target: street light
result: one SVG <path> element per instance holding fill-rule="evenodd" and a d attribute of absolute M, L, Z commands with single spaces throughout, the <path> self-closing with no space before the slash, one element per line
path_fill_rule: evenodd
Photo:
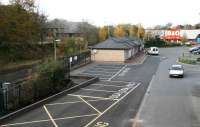
<path fill-rule="evenodd" d="M 57 39 L 53 41 L 54 43 L 54 59 L 56 62 L 57 57 L 56 44 L 57 43 L 62 41 L 59 39 Z"/>

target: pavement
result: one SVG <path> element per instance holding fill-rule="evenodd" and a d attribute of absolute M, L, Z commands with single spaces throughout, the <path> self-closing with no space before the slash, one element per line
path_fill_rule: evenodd
<path fill-rule="evenodd" d="M 163 58 L 154 77 L 151 82 L 148 89 L 138 113 L 136 118 L 137 124 L 134 125 L 134 127 L 199 127 L 200 125 L 200 70 L 200 66 L 183 65 L 185 70 L 185 74 L 184 78 L 169 78 L 168 69 L 172 64 L 176 64 L 176 60 L 183 52 L 187 51 L 187 48 L 166 48 L 164 49 L 160 49 L 160 57 Z"/>
<path fill-rule="evenodd" d="M 148 57 L 143 64 L 134 65 L 126 64 L 113 64 L 103 63 L 105 64 L 94 63 L 74 71 L 72 74 L 86 75 L 93 76 L 98 76 L 100 79 L 100 81 L 92 84 L 77 91 L 73 93 L 64 95 L 51 102 L 23 114 L 14 118 L 9 120 L 1 125 L 3 127 L 67 127 L 132 127 L 134 120 L 133 119 L 137 112 L 142 99 L 149 84 L 152 78 L 156 71 L 158 66 L 161 59 L 160 57 Z"/>

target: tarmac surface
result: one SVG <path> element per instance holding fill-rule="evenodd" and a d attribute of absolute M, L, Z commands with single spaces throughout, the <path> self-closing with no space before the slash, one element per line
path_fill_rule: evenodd
<path fill-rule="evenodd" d="M 82 71 L 81 75 L 99 76 L 101 80 L 98 82 L 94 83 L 75 92 L 67 95 L 67 94 L 51 102 L 40 107 L 30 111 L 15 118 L 10 120 L 2 125 L 2 127 L 67 127 L 128 127 L 132 127 L 134 121 L 133 119 L 138 109 L 152 76 L 156 71 L 158 65 L 160 61 L 160 57 L 148 57 L 144 63 L 139 65 L 112 64 L 97 64 L 94 66 L 88 67 L 86 70 Z"/>
<path fill-rule="evenodd" d="M 170 48 L 160 49 L 161 53 L 160 56 L 166 59 L 161 62 L 148 90 L 143 103 L 139 111 L 137 121 L 138 119 L 138 127 L 200 127 L 200 69 L 199 65 L 194 66 L 192 65 L 187 65 L 183 64 L 184 70 L 184 78 L 169 78 L 169 72 L 168 70 L 172 64 L 181 64 L 176 62 L 179 56 L 181 56 L 183 51 L 188 51 L 188 48 L 181 47 L 177 48 Z"/>

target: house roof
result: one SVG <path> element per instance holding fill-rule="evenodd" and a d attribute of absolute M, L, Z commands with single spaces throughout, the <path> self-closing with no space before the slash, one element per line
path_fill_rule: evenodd
<path fill-rule="evenodd" d="M 130 49 L 134 47 L 142 45 L 142 41 L 140 39 L 136 38 L 122 37 L 124 38 L 116 38 L 110 37 L 110 38 L 92 47 L 94 49 L 117 49 L 115 50 L 120 49 Z"/>
<path fill-rule="evenodd" d="M 80 33 L 80 28 L 79 28 L 81 24 L 81 22 L 71 22 L 64 20 L 60 20 L 56 19 L 54 20 L 53 20 L 47 23 L 47 28 L 55 28 L 62 29 L 64 30 L 57 32 L 60 33 Z"/>

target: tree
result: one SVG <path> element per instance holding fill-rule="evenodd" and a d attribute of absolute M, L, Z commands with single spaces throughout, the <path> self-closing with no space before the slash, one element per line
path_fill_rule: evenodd
<path fill-rule="evenodd" d="M 170 29 L 171 28 L 173 24 L 171 23 L 167 23 L 164 27 L 164 29 Z"/>
<path fill-rule="evenodd" d="M 135 25 L 131 25 L 129 29 L 129 36 L 132 37 L 137 37 L 138 33 L 137 35 L 138 31 L 138 27 Z"/>
<path fill-rule="evenodd" d="M 184 34 L 181 40 L 182 43 L 186 43 L 188 41 L 187 36 L 188 35 Z"/>
<path fill-rule="evenodd" d="M 138 36 L 137 37 L 142 39 L 143 37 L 144 39 L 145 34 L 145 30 L 141 24 L 138 24 Z"/>
<path fill-rule="evenodd" d="M 43 31 L 45 26 L 44 26 L 46 22 L 46 16 L 39 14 L 39 12 L 36 12 L 33 10 L 37 8 L 33 5 L 34 2 L 35 1 L 32 1 L 33 3 L 29 3 L 29 0 L 12 0 L 10 5 L 0 5 L 0 20 L 1 18 L 0 27 L 1 31 L 0 36 L 0 43 L 3 43 L 8 45 L 13 44 L 31 44 L 36 43 L 41 40 L 41 35 L 42 35 L 44 31 Z"/>
<path fill-rule="evenodd" d="M 108 37 L 108 28 L 104 26 L 105 27 L 100 28 L 99 31 L 99 37 L 100 41 L 103 41 L 107 39 Z"/>
<path fill-rule="evenodd" d="M 195 27 L 194 25 L 195 29 L 200 29 L 200 23 L 196 24 L 195 23 Z"/>
<path fill-rule="evenodd" d="M 127 34 L 123 26 L 124 25 L 117 25 L 115 29 L 114 30 L 114 36 L 117 37 L 123 37 L 127 36 Z"/>
<path fill-rule="evenodd" d="M 98 33 L 99 31 L 97 27 L 93 25 L 88 23 L 89 22 L 81 22 L 79 26 L 80 33 L 84 34 L 83 35 L 84 41 L 85 39 L 88 43 L 88 45 L 92 45 L 97 43 L 99 41 L 99 37 Z"/>
<path fill-rule="evenodd" d="M 35 5 L 35 1 L 33 0 L 10 0 L 10 2 L 12 5 L 16 5 L 20 6 L 24 9 L 30 12 L 30 11 L 33 12 L 34 12 L 35 9 L 37 9 Z"/>

